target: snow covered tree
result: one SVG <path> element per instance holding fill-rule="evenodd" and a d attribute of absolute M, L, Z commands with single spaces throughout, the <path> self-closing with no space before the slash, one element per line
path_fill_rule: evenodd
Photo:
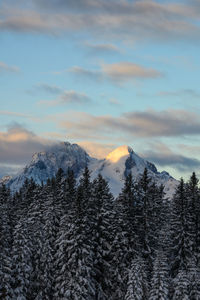
<path fill-rule="evenodd" d="M 48 185 L 47 187 L 43 188 L 42 197 L 43 204 L 42 209 L 42 220 L 43 224 L 42 231 L 42 236 L 39 236 L 39 240 L 37 254 L 38 254 L 37 258 L 35 262 L 37 265 L 36 272 L 36 276 L 38 284 L 36 299 L 42 299 L 49 300 L 53 297 L 55 281 L 54 277 L 56 272 L 56 260 L 55 256 L 56 252 L 56 239 L 59 228 L 58 216 L 56 215 L 57 211 L 55 208 L 55 201 L 53 193 L 50 191 Z"/>
<path fill-rule="evenodd" d="M 189 289 L 190 293 L 189 294 L 189 298 L 192 300 L 196 300 L 200 299 L 200 272 L 199 268 L 196 263 L 196 259 L 194 258 L 190 260 L 188 270 L 188 275 L 190 283 Z"/>
<path fill-rule="evenodd" d="M 0 299 L 11 299 L 12 295 L 12 286 L 11 288 L 12 280 L 12 259 L 10 253 L 11 253 L 12 241 L 12 223 L 11 216 L 12 218 L 11 211 L 12 207 L 11 206 L 11 197 L 8 189 L 7 189 L 4 184 L 0 189 Z"/>
<path fill-rule="evenodd" d="M 55 245 L 56 243 L 56 265 L 55 280 L 54 297 L 60 299 L 64 299 L 68 289 L 68 283 L 69 279 L 68 272 L 68 255 L 69 251 L 73 251 L 74 243 L 76 236 L 75 230 L 76 228 L 77 215 L 76 196 L 76 183 L 74 177 L 73 171 L 68 170 L 67 178 L 66 179 L 64 189 L 64 201 L 63 205 L 64 213 L 62 217 L 61 217 L 59 230 L 58 230 Z"/>
<path fill-rule="evenodd" d="M 172 275 L 175 276 L 180 271 L 178 269 L 187 270 L 188 261 L 189 261 L 192 255 L 191 253 L 190 240 L 188 236 L 187 217 L 187 199 L 185 189 L 185 184 L 182 178 L 175 194 L 172 205 L 171 227 L 172 239 Z"/>
<path fill-rule="evenodd" d="M 89 198 L 91 195 L 91 185 L 89 171 L 87 167 L 86 167 L 79 185 L 75 202 L 75 208 L 74 219 L 71 219 L 67 225 L 66 232 L 62 231 L 65 225 L 65 216 L 62 217 L 62 222 L 60 236 L 59 240 L 57 241 L 60 246 L 59 251 L 62 251 L 59 255 L 59 261 L 63 260 L 63 269 L 59 275 L 59 279 L 56 284 L 56 296 L 60 299 L 64 299 L 81 300 L 86 299 L 90 300 L 94 299 L 96 289 L 96 284 L 94 278 L 94 250 L 93 239 L 91 236 L 91 230 L 87 213 L 88 208 Z M 62 278 L 62 271 L 67 276 Z M 65 239 L 65 243 L 62 242 L 63 238 Z"/>
<path fill-rule="evenodd" d="M 190 244 L 189 243 L 190 248 L 190 252 L 194 253 L 194 254 L 196 258 L 198 266 L 200 262 L 200 193 L 198 185 L 198 180 L 195 173 L 193 172 L 192 176 L 191 176 L 189 181 L 186 186 L 187 207 L 187 217 L 188 237 Z"/>
<path fill-rule="evenodd" d="M 169 298 L 169 272 L 168 263 L 166 258 L 162 251 L 158 251 L 154 262 L 152 279 L 151 282 L 151 287 L 150 291 L 149 300 L 168 300 Z"/>
<path fill-rule="evenodd" d="M 189 279 L 187 273 L 183 270 L 179 270 L 179 271 L 176 277 L 175 277 L 173 285 L 174 291 L 172 299 L 175 300 L 190 300 L 189 291 L 189 283 L 190 285 Z"/>
<path fill-rule="evenodd" d="M 128 280 L 126 293 L 124 299 L 125 300 L 145 300 L 149 299 L 148 294 L 148 287 L 147 272 L 144 260 L 140 257 L 136 257 L 132 262 L 128 271 Z"/>
<path fill-rule="evenodd" d="M 113 299 L 119 299 L 123 298 L 126 290 L 127 274 L 127 269 L 130 263 L 136 255 L 136 238 L 134 230 L 135 226 L 135 208 L 134 187 L 131 173 L 126 178 L 123 189 L 121 193 L 115 201 L 114 206 L 114 211 L 116 218 L 114 224 L 114 239 L 112 245 L 111 251 L 113 267 L 114 268 L 113 273 Z"/>
<path fill-rule="evenodd" d="M 31 283 L 31 274 L 33 270 L 32 260 L 33 250 L 33 244 L 28 232 L 27 221 L 25 217 L 20 219 L 14 230 L 14 239 L 12 252 L 13 262 L 13 283 L 14 281 L 13 288 L 13 299 L 18 299 L 23 300 L 30 299 L 32 281 Z"/>
<path fill-rule="evenodd" d="M 63 213 L 70 213 L 71 207 L 75 204 L 76 192 L 76 181 L 74 176 L 74 172 L 72 170 L 68 169 L 67 173 L 66 178 L 63 184 L 64 188 L 63 187 L 64 196 L 62 205 L 63 207 Z"/>
<path fill-rule="evenodd" d="M 112 243 L 114 239 L 114 232 L 113 227 L 114 217 L 113 202 L 114 200 L 112 195 L 110 192 L 108 184 L 104 178 L 99 174 L 97 180 L 96 178 L 92 184 L 92 195 L 90 203 L 90 226 L 94 229 L 93 240 L 94 244 L 95 266 L 94 268 L 95 272 L 96 290 L 95 299 L 107 299 L 111 298 L 112 292 L 112 281 L 113 267 L 111 261 L 112 259 L 110 253 Z"/>
<path fill-rule="evenodd" d="M 149 192 L 151 180 L 148 176 L 148 172 L 146 168 L 145 168 L 142 176 L 137 186 L 138 190 L 138 196 L 137 215 L 136 215 L 138 230 L 138 236 L 140 237 L 141 241 L 141 250 L 145 258 L 148 258 L 151 254 L 150 244 L 149 237 L 150 223 L 149 225 L 150 218 L 149 220 L 150 206 L 151 204 L 149 200 Z"/>

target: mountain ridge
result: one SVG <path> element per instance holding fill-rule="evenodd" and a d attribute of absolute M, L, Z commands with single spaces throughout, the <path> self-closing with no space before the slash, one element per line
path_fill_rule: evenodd
<path fill-rule="evenodd" d="M 15 176 L 13 178 L 5 177 L 6 181 L 5 184 L 10 187 L 11 191 L 14 192 L 18 191 L 23 184 L 26 178 L 30 179 L 32 178 L 38 185 L 46 182 L 48 178 L 51 178 L 55 176 L 59 168 L 62 168 L 65 174 L 69 168 L 73 170 L 76 178 L 79 180 L 86 165 L 87 165 L 90 171 L 92 181 L 100 173 L 108 181 L 111 191 L 115 197 L 119 194 L 123 186 L 126 176 L 131 172 L 133 176 L 133 179 L 137 181 L 146 167 L 149 175 L 158 185 L 163 184 L 164 186 L 167 197 L 171 198 L 179 181 L 176 180 L 165 171 L 159 172 L 154 164 L 142 158 L 134 152 L 130 146 L 124 145 L 115 149 L 107 155 L 105 159 L 100 160 L 90 156 L 84 149 L 77 144 L 72 144 L 68 142 L 62 142 L 50 147 L 45 151 L 40 152 L 33 154 L 31 162 Z"/>

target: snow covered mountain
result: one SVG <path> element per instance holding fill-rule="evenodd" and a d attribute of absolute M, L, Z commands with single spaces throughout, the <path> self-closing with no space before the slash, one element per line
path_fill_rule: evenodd
<path fill-rule="evenodd" d="M 133 150 L 133 149 L 127 146 L 123 146 L 119 147 L 112 152 L 104 159 L 100 160 L 90 157 L 85 151 L 85 150 L 76 144 L 71 144 L 67 142 L 63 142 L 48 149 L 48 151 L 37 153 L 33 155 L 32 160 L 19 174 L 7 181 L 8 185 L 13 192 L 18 190 L 23 184 L 26 178 L 33 178 L 36 183 L 40 184 L 47 181 L 48 178 L 53 178 L 60 167 L 66 172 L 68 168 L 73 170 L 77 179 L 81 177 L 84 168 L 87 164 L 91 173 L 91 178 L 93 179 L 100 173 L 108 181 L 112 193 L 117 196 L 123 186 L 125 177 L 131 172 L 136 181 L 147 167 L 149 176 L 159 184 L 163 184 L 165 187 L 165 191 L 168 197 L 171 197 L 177 185 L 178 181 L 173 178 L 166 172 L 158 172 L 154 164 L 151 163 L 138 156 Z"/>
<path fill-rule="evenodd" d="M 178 183 L 178 181 L 171 177 L 168 173 L 164 171 L 160 173 L 157 169 L 154 164 L 147 161 L 137 155 L 133 150 L 133 149 L 125 145 L 120 147 L 119 147 L 110 153 L 104 160 L 100 161 L 94 161 L 90 164 L 90 168 L 92 171 L 92 178 L 95 178 L 100 172 L 109 183 L 111 191 L 113 195 L 117 196 L 121 190 L 123 186 L 125 177 L 130 173 L 132 173 L 133 179 L 137 181 L 143 172 L 146 167 L 149 175 L 159 185 L 163 184 L 165 186 L 165 190 L 167 197 L 171 198 L 173 194 Z"/>
<path fill-rule="evenodd" d="M 1 178 L 0 179 L 0 185 L 3 184 L 7 185 L 6 184 L 12 179 L 12 176 L 6 175 Z"/>
<path fill-rule="evenodd" d="M 8 182 L 8 186 L 10 187 L 11 191 L 16 191 L 20 189 L 24 182 L 26 178 L 30 179 L 32 178 L 38 184 L 45 183 L 48 178 L 55 176 L 59 168 L 62 168 L 65 173 L 69 168 L 73 170 L 76 177 L 80 176 L 81 172 L 90 161 L 93 160 L 89 156 L 81 147 L 76 144 L 71 144 L 67 142 L 63 142 L 49 148 L 49 150 L 44 152 L 35 153 L 32 158 L 30 164 L 26 166 L 23 170 Z"/>

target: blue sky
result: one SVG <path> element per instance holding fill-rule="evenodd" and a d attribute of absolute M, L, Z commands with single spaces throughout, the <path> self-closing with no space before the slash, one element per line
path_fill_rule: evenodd
<path fill-rule="evenodd" d="M 0 4 L 0 155 L 0 175 L 10 174 L 15 172 L 31 159 L 32 153 L 43 149 L 50 144 L 60 140 L 65 140 L 78 143 L 94 156 L 103 157 L 110 151 L 119 145 L 128 144 L 139 154 L 155 163 L 161 171 L 165 169 L 178 179 L 181 175 L 186 178 L 195 170 L 199 175 L 200 159 L 200 89 L 199 85 L 200 65 L 199 49 L 200 33 L 200 0 L 180 1 L 164 1 L 92 0 L 36 0 L 24 1 L 2 0 Z"/>

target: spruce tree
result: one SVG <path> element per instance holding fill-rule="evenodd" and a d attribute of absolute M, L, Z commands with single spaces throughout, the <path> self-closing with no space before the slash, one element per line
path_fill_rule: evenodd
<path fill-rule="evenodd" d="M 14 239 L 12 252 L 13 262 L 13 298 L 16 299 L 26 300 L 30 295 L 32 283 L 31 280 L 31 276 L 33 269 L 32 259 L 33 251 L 33 244 L 28 231 L 27 221 L 25 217 L 20 219 L 14 230 Z"/>
<path fill-rule="evenodd" d="M 11 216 L 12 218 L 11 209 L 12 209 L 11 204 L 11 197 L 9 191 L 4 184 L 1 188 L 0 186 L 0 299 L 11 299 L 13 295 L 12 292 L 12 261 L 11 254 L 13 234 L 12 233 L 12 223 Z"/>
<path fill-rule="evenodd" d="M 92 222 L 90 223 L 94 230 L 93 239 L 94 237 L 94 245 L 95 267 L 94 265 L 95 274 L 96 290 L 95 299 L 107 299 L 111 298 L 112 292 L 112 281 L 113 267 L 111 261 L 112 259 L 110 253 L 111 246 L 114 239 L 114 235 L 113 224 L 114 220 L 113 201 L 113 197 L 110 192 L 108 184 L 104 178 L 99 174 L 97 179 L 93 183 L 91 202 L 90 207 L 90 219 Z"/>
<path fill-rule="evenodd" d="M 168 300 L 169 298 L 169 271 L 167 258 L 165 256 L 162 251 L 158 251 L 156 257 L 154 261 L 152 278 L 151 283 L 151 287 L 150 291 L 149 300 Z"/>
<path fill-rule="evenodd" d="M 148 287 L 147 272 L 144 260 L 140 257 L 138 255 L 132 262 L 128 270 L 128 279 L 126 293 L 124 299 L 127 300 L 147 300 L 149 299 L 148 294 Z"/>
<path fill-rule="evenodd" d="M 194 171 L 189 181 L 186 186 L 187 208 L 187 221 L 188 233 L 188 237 L 190 244 L 189 243 L 190 248 L 190 252 L 194 253 L 198 266 L 200 262 L 200 193 L 198 185 L 198 180 Z"/>
<path fill-rule="evenodd" d="M 89 219 L 87 214 L 89 199 L 91 195 L 91 185 L 89 171 L 87 167 L 86 167 L 79 185 L 75 202 L 75 212 L 74 219 L 69 223 L 68 223 L 65 237 L 66 243 L 60 247 L 60 251 L 66 251 L 65 255 L 60 254 L 60 258 L 67 258 L 67 261 L 64 261 L 63 270 L 66 275 L 62 282 L 61 277 L 56 288 L 59 299 L 64 299 L 81 300 L 86 299 L 90 300 L 94 299 L 96 284 L 94 278 L 94 247 L 91 236 L 91 229 L 89 223 Z M 64 218 L 62 218 L 62 228 L 65 222 Z M 58 292 L 58 284 L 62 288 Z"/>
<path fill-rule="evenodd" d="M 189 292 L 190 294 L 189 288 L 189 284 L 190 284 L 188 276 L 185 270 L 179 270 L 178 274 L 177 275 L 174 279 L 173 285 L 174 291 L 173 295 L 172 300 L 190 300 L 190 297 Z"/>
<path fill-rule="evenodd" d="M 176 276 L 180 269 L 187 270 L 188 262 L 190 260 L 191 256 L 190 240 L 188 235 L 187 212 L 187 207 L 188 209 L 186 194 L 185 184 L 182 178 L 179 185 L 177 188 L 172 204 L 171 230 L 172 236 L 172 276 Z"/>
<path fill-rule="evenodd" d="M 114 277 L 113 276 L 114 299 L 119 299 L 123 298 L 126 291 L 127 273 L 127 269 L 130 263 L 134 258 L 136 254 L 136 243 L 137 245 L 136 236 L 134 231 L 135 225 L 135 206 L 134 187 L 131 172 L 126 178 L 122 192 L 119 196 L 115 201 L 115 207 L 114 205 L 116 219 L 114 223 L 114 232 L 115 236 L 113 242 L 111 252 L 113 257 Z"/>

